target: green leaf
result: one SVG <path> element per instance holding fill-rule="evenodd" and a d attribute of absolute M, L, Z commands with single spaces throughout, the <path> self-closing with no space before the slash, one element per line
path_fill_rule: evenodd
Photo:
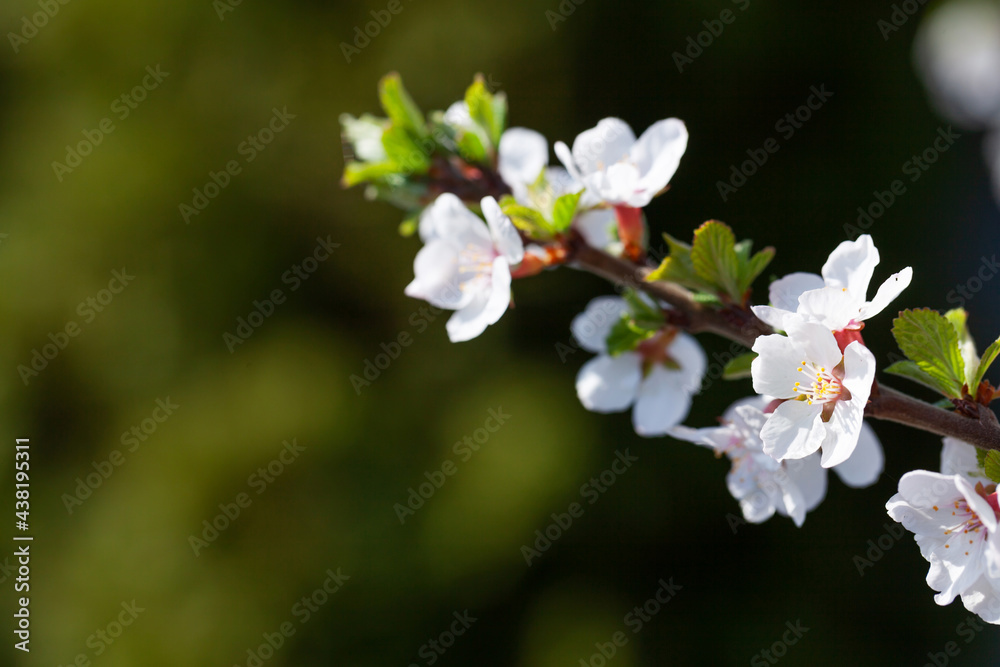
<path fill-rule="evenodd" d="M 665 323 L 665 317 L 662 310 L 648 301 L 641 293 L 635 290 L 629 289 L 621 295 L 628 305 L 631 312 L 631 319 L 636 323 L 647 328 L 658 329 Z"/>
<path fill-rule="evenodd" d="M 393 72 L 383 77 L 379 84 L 379 94 L 381 105 L 394 125 L 404 129 L 417 138 L 423 139 L 428 136 L 423 115 L 405 89 L 398 73 Z"/>
<path fill-rule="evenodd" d="M 985 465 L 986 457 L 990 450 L 986 450 L 979 447 L 975 448 L 977 460 L 977 463 L 980 469 L 984 469 Z"/>
<path fill-rule="evenodd" d="M 984 463 L 984 470 L 988 478 L 996 483 L 1000 483 L 1000 452 L 993 450 L 987 452 Z"/>
<path fill-rule="evenodd" d="M 757 358 L 757 354 L 753 352 L 748 352 L 737 357 L 729 361 L 725 366 L 723 372 L 723 378 L 729 380 L 741 379 L 751 377 L 751 365 L 753 360 Z"/>
<path fill-rule="evenodd" d="M 952 385 L 941 381 L 937 378 L 923 371 L 917 363 L 912 361 L 901 361 L 895 363 L 884 369 L 884 372 L 904 377 L 923 385 L 945 395 L 950 395 Z"/>
<path fill-rule="evenodd" d="M 741 294 L 745 294 L 749 290 L 753 283 L 767 267 L 775 256 L 775 249 L 772 247 L 766 247 L 754 255 L 745 263 L 741 262 L 739 286 Z"/>
<path fill-rule="evenodd" d="M 405 219 L 399 226 L 398 231 L 401 236 L 406 237 L 412 236 L 419 228 L 419 212 L 416 213 Z"/>
<path fill-rule="evenodd" d="M 551 237 L 554 231 L 551 225 L 539 211 L 516 203 L 513 197 L 506 196 L 499 203 L 504 214 L 508 216 L 514 225 L 533 238 L 540 240 Z"/>
<path fill-rule="evenodd" d="M 552 224 L 555 231 L 562 232 L 569 228 L 575 216 L 579 200 L 583 192 L 582 189 L 579 193 L 573 194 L 566 194 L 559 197 L 554 204 L 552 216 Z"/>
<path fill-rule="evenodd" d="M 944 316 L 954 327 L 960 341 L 968 337 L 967 324 L 968 312 L 961 308 L 957 308 L 946 312 Z"/>
<path fill-rule="evenodd" d="M 499 140 L 507 126 L 508 109 L 507 96 L 502 92 L 493 95 L 493 108 L 494 124 L 498 129 L 496 141 L 499 145 Z"/>
<path fill-rule="evenodd" d="M 950 321 L 938 312 L 926 308 L 902 311 L 894 321 L 893 334 L 900 348 L 907 357 L 916 362 L 922 371 L 934 378 L 939 388 L 945 395 L 961 399 L 961 390 L 966 381 L 964 363 L 959 346 L 958 333 Z"/>
<path fill-rule="evenodd" d="M 723 223 L 712 220 L 703 224 L 695 231 L 691 254 L 691 259 L 697 276 L 738 301 L 743 297 L 739 287 L 739 260 L 735 247 L 735 240 L 732 230 Z"/>
<path fill-rule="evenodd" d="M 715 286 L 697 277 L 691 255 L 691 246 L 679 241 L 668 234 L 663 234 L 668 246 L 669 254 L 663 261 L 660 266 L 648 275 L 646 280 L 650 282 L 657 281 L 663 281 L 674 282 L 699 291 L 711 293 L 715 291 Z"/>
<path fill-rule="evenodd" d="M 980 383 L 989 369 L 993 362 L 1000 353 L 1000 338 L 997 338 L 984 352 L 981 358 L 977 369 L 973 377 L 973 381 L 969 386 L 969 391 L 974 395 Z"/>
<path fill-rule="evenodd" d="M 360 183 L 375 181 L 398 172 L 399 167 L 394 161 L 388 161 L 377 163 L 353 162 L 346 165 L 345 168 L 342 182 L 345 187 L 352 187 Z"/>
<path fill-rule="evenodd" d="M 467 162 L 472 163 L 485 164 L 488 160 L 487 152 L 481 140 L 477 134 L 473 132 L 463 132 L 458 142 L 458 148 L 460 156 Z"/>
<path fill-rule="evenodd" d="M 382 138 L 383 147 L 392 162 L 396 163 L 399 172 L 406 174 L 419 174 L 426 173 L 430 166 L 429 156 L 421 149 L 406 130 L 399 126 L 394 125 L 385 131 Z"/>
<path fill-rule="evenodd" d="M 497 119 L 495 102 L 494 98 L 485 85 L 485 81 L 481 74 L 477 74 L 473 83 L 467 90 L 465 96 L 465 101 L 468 106 L 471 118 L 488 132 L 488 137 L 494 147 L 498 146 L 503 130 L 503 125 L 505 118 Z"/>
<path fill-rule="evenodd" d="M 651 329 L 637 325 L 627 313 L 612 327 L 607 339 L 608 353 L 613 357 L 625 352 L 633 350 L 642 342 L 655 334 L 656 329 Z"/>

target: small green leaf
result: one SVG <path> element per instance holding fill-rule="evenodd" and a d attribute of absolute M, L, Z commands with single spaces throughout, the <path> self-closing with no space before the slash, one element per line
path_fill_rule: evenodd
<path fill-rule="evenodd" d="M 607 339 L 608 353 L 612 356 L 616 356 L 624 352 L 634 350 L 640 343 L 654 335 L 656 330 L 638 326 L 629 315 L 624 315 L 612 328 Z"/>
<path fill-rule="evenodd" d="M 399 171 L 399 167 L 394 161 L 387 161 L 378 163 L 353 162 L 346 165 L 342 181 L 344 187 L 351 187 L 361 183 L 375 181 L 390 175 L 395 174 Z"/>
<path fill-rule="evenodd" d="M 502 92 L 493 95 L 493 110 L 494 124 L 497 129 L 497 144 L 499 144 L 499 140 L 507 126 L 508 106 L 506 94 Z"/>
<path fill-rule="evenodd" d="M 745 264 L 741 262 L 740 283 L 740 288 L 741 294 L 745 294 L 749 290 L 753 283 L 767 267 L 773 259 L 775 255 L 775 249 L 772 247 L 767 247 L 754 254 Z"/>
<path fill-rule="evenodd" d="M 417 212 L 400 223 L 398 230 L 399 234 L 404 237 L 408 237 L 413 235 L 419 227 L 419 212 Z"/>
<path fill-rule="evenodd" d="M 396 163 L 401 173 L 409 174 L 413 173 L 418 174 L 424 173 L 429 169 L 430 163 L 429 157 L 417 144 L 406 130 L 399 126 L 394 125 L 385 131 L 382 138 L 383 147 L 392 162 Z"/>
<path fill-rule="evenodd" d="M 691 254 L 691 259 L 697 276 L 737 300 L 743 299 L 739 287 L 739 261 L 735 248 L 735 238 L 731 229 L 723 223 L 711 220 L 702 225 L 695 231 Z"/>
<path fill-rule="evenodd" d="M 904 377 L 923 385 L 945 395 L 950 395 L 952 385 L 944 382 L 922 370 L 915 361 L 901 361 L 895 363 L 884 369 L 884 372 Z"/>
<path fill-rule="evenodd" d="M 465 96 L 465 101 L 468 106 L 471 118 L 488 132 L 488 137 L 495 148 L 498 144 L 503 131 L 502 125 L 506 120 L 497 118 L 495 102 L 494 98 L 485 85 L 485 81 L 481 74 L 477 74 L 473 83 L 467 90 Z"/>
<path fill-rule="evenodd" d="M 986 455 L 984 465 L 984 470 L 988 478 L 996 483 L 1000 483 L 1000 451 L 989 450 Z"/>
<path fill-rule="evenodd" d="M 514 199 L 508 196 L 503 198 L 499 203 L 504 214 L 510 218 L 513 224 L 531 237 L 540 240 L 551 237 L 554 231 L 551 225 L 539 211 L 516 203 Z"/>
<path fill-rule="evenodd" d="M 968 312 L 961 308 L 957 308 L 946 312 L 944 315 L 947 320 L 952 324 L 955 329 L 959 339 L 962 340 L 968 336 L 967 327 Z"/>
<path fill-rule="evenodd" d="M 641 293 L 635 290 L 629 289 L 624 292 L 622 296 L 628 305 L 631 312 L 631 319 L 636 323 L 646 328 L 659 329 L 665 321 L 665 317 L 662 310 L 648 301 Z"/>
<path fill-rule="evenodd" d="M 723 378 L 729 380 L 741 379 L 751 377 L 751 365 L 753 360 L 757 358 L 757 354 L 753 352 L 748 352 L 737 357 L 729 361 L 725 366 L 723 372 Z"/>
<path fill-rule="evenodd" d="M 464 161 L 474 164 L 485 164 L 488 160 L 487 151 L 483 145 L 482 141 L 476 133 L 472 132 L 463 132 L 458 142 L 459 153 Z"/>
<path fill-rule="evenodd" d="M 423 139 L 428 135 L 423 115 L 405 89 L 398 73 L 393 72 L 383 77 L 379 84 L 379 94 L 381 105 L 394 125 L 405 129 L 415 137 Z"/>
<path fill-rule="evenodd" d="M 987 455 L 990 450 L 982 449 L 983 448 L 975 448 L 977 460 L 977 463 L 980 469 L 984 469 Z"/>
<path fill-rule="evenodd" d="M 699 291 L 711 293 L 715 291 L 715 287 L 701 279 L 696 275 L 691 255 L 691 247 L 667 234 L 663 234 L 668 246 L 669 254 L 663 261 L 660 266 L 649 274 L 646 279 L 648 282 L 659 281 L 673 282 Z"/>
<path fill-rule="evenodd" d="M 973 381 L 969 386 L 969 391 L 974 395 L 977 388 L 992 364 L 1000 352 L 1000 337 L 984 351 L 977 369 L 973 377 Z"/>
<path fill-rule="evenodd" d="M 722 302 L 717 295 L 703 292 L 695 292 L 691 294 L 691 299 L 697 303 L 715 306 L 721 306 Z"/>
<path fill-rule="evenodd" d="M 554 204 L 552 216 L 553 220 L 553 228 L 558 232 L 562 232 L 569 228 L 574 218 L 579 200 L 583 192 L 582 189 L 579 193 L 573 194 L 566 194 L 559 197 Z"/>
<path fill-rule="evenodd" d="M 922 371 L 934 378 L 940 386 L 941 392 L 950 397 L 961 398 L 961 390 L 966 381 L 964 363 L 959 346 L 958 334 L 951 322 L 938 312 L 926 308 L 902 311 L 894 321 L 893 334 L 900 348 L 907 357 L 916 362 Z"/>

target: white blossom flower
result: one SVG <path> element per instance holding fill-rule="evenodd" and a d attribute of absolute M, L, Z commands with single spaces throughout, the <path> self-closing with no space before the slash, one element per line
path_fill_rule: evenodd
<path fill-rule="evenodd" d="M 761 431 L 765 452 L 778 460 L 802 458 L 822 448 L 822 465 L 828 468 L 841 464 L 849 458 L 857 446 L 863 423 L 863 414 L 875 375 L 875 358 L 861 342 L 851 342 L 842 353 L 832 332 L 824 325 L 789 317 L 786 325 L 788 337 L 777 334 L 758 337 L 752 348 L 759 355 L 752 363 L 751 368 L 754 390 L 759 394 L 786 400 L 776 407 Z"/>
<path fill-rule="evenodd" d="M 577 395 L 586 409 L 601 413 L 620 412 L 633 405 L 632 420 L 636 432 L 643 436 L 664 435 L 686 417 L 691 405 L 691 396 L 699 391 L 706 366 L 705 354 L 695 339 L 686 333 L 667 328 L 640 344 L 636 350 L 623 352 L 615 356 L 609 355 L 606 340 L 612 328 L 629 309 L 625 301 L 617 297 L 598 297 L 590 302 L 585 311 L 573 320 L 571 330 L 582 348 L 599 354 L 580 369 L 576 382 Z"/>
<path fill-rule="evenodd" d="M 998 521 L 998 507 L 995 485 L 984 487 L 981 481 L 975 484 L 963 474 L 944 474 L 918 470 L 905 474 L 899 481 L 898 493 L 889 500 L 886 506 L 889 515 L 913 533 L 922 555 L 930 564 L 926 582 L 934 590 L 938 592 L 934 600 L 940 605 L 947 605 L 960 595 L 966 608 L 990 623 L 1000 624 L 1000 577 L 996 567 L 1000 559 L 1000 539 L 997 535 Z"/>
<path fill-rule="evenodd" d="M 352 147 L 355 159 L 364 162 L 376 163 L 388 160 L 388 156 L 381 140 L 388 123 L 384 120 L 378 119 L 368 114 L 363 114 L 360 118 L 356 118 L 349 114 L 345 113 L 340 116 L 340 122 L 343 127 L 343 135 Z"/>
<path fill-rule="evenodd" d="M 456 342 L 469 340 L 476 337 L 503 315 L 510 302 L 511 266 L 520 263 L 524 256 L 524 246 L 517 231 L 492 197 L 483 198 L 481 205 L 488 225 L 472 212 L 454 194 L 444 193 L 425 211 L 431 232 L 425 246 L 418 253 L 414 262 L 415 279 L 406 287 L 405 293 L 409 296 L 426 300 L 436 307 L 455 310 L 446 327 L 450 340 Z"/>
<path fill-rule="evenodd" d="M 818 322 L 833 331 L 862 328 L 861 322 L 879 313 L 908 286 L 912 278 L 912 269 L 908 267 L 893 275 L 882 284 L 871 301 L 867 301 L 867 292 L 875 267 L 881 260 L 870 236 L 866 234 L 853 241 L 842 242 L 831 254 L 822 268 L 822 276 L 808 273 L 792 273 L 772 283 L 769 296 L 772 306 L 755 306 L 751 309 L 762 320 L 778 330 L 787 330 L 786 319 L 793 313 L 810 322 Z"/>
<path fill-rule="evenodd" d="M 658 121 L 648 128 L 638 140 L 627 123 L 617 118 L 604 118 L 597 126 L 578 135 L 574 141 L 572 151 L 562 141 L 555 144 L 556 154 L 573 177 L 584 184 L 594 195 L 611 205 L 638 208 L 648 205 L 652 198 L 665 188 L 676 171 L 687 146 L 688 134 L 683 122 L 675 118 Z"/>
<path fill-rule="evenodd" d="M 760 432 L 767 419 L 764 409 L 771 399 L 759 396 L 738 401 L 729 407 L 722 416 L 722 426 L 698 429 L 679 426 L 670 431 L 674 437 L 710 447 L 719 455 L 726 455 L 733 463 L 726 480 L 730 493 L 738 500 L 745 519 L 752 523 L 762 523 L 775 514 L 791 517 L 797 526 L 802 526 L 807 512 L 815 508 L 826 497 L 827 471 L 822 467 L 819 453 L 815 453 L 800 459 L 790 459 L 778 462 L 764 452 Z M 833 469 L 847 485 L 856 488 L 868 486 L 875 482 L 882 471 L 884 458 L 881 446 L 871 427 L 864 424 L 858 446 L 849 459 Z"/>

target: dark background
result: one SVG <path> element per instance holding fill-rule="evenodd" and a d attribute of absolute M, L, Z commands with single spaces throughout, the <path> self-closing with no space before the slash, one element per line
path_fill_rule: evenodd
<path fill-rule="evenodd" d="M 287 620 L 296 630 L 264 665 L 426 665 L 422 645 L 449 629 L 455 611 L 478 619 L 435 664 L 542 667 L 583 664 L 619 630 L 629 638 L 608 665 L 747 665 L 797 621 L 810 630 L 781 659 L 787 665 L 921 665 L 953 640 L 961 650 L 948 664 L 985 665 L 998 646 L 994 629 L 973 635 L 956 627 L 970 615 L 958 603 L 938 609 L 924 580 L 927 567 L 908 533 L 860 575 L 857 563 L 891 526 L 884 507 L 904 471 L 938 467 L 939 438 L 875 422 L 887 454 L 886 474 L 869 490 L 850 491 L 831 475 L 828 497 L 799 530 L 787 519 L 729 527 L 739 508 L 724 487 L 728 463 L 691 444 L 635 436 L 628 414 L 601 416 L 580 407 L 572 384 L 587 352 L 560 359 L 555 344 L 569 342 L 569 322 L 593 296 L 612 292 L 597 278 L 566 269 L 514 284 L 517 307 L 473 342 L 449 344 L 442 316 L 420 333 L 409 318 L 423 305 L 402 295 L 419 242 L 396 235 L 400 212 L 341 188 L 340 113 L 377 112 L 376 82 L 395 69 L 424 110 L 446 108 L 481 71 L 510 95 L 510 122 L 568 142 L 607 115 L 625 118 L 638 133 L 661 117 L 682 117 L 692 138 L 670 191 L 647 209 L 654 239 L 664 230 L 682 238 L 710 217 L 779 252 L 768 272 L 816 271 L 878 191 L 903 178 L 907 190 L 869 229 L 883 257 L 875 281 L 912 264 L 915 281 L 892 306 L 951 308 L 946 296 L 996 250 L 999 229 L 978 133 L 967 132 L 915 183 L 902 174 L 903 163 L 929 146 L 948 121 L 936 115 L 913 67 L 912 43 L 926 8 L 885 39 L 876 24 L 892 13 L 890 2 L 727 2 L 584 2 L 553 29 L 545 12 L 559 12 L 558 0 L 487 3 L 413 0 L 348 64 L 340 48 L 387 3 L 244 2 L 220 18 L 211 1 L 70 0 L 16 54 L 7 37 L 0 46 L 0 233 L 0 369 L 0 419 L 6 439 L 32 438 L 32 653 L 14 652 L 6 614 L 2 663 L 67 666 L 81 653 L 99 665 L 247 665 L 248 653 Z M 580 487 L 626 449 L 639 460 L 529 568 L 520 550 L 580 496 Z M 158 63 L 170 75 L 71 172 L 58 181 L 52 166 Z M 459 470 L 402 526 L 392 507 L 450 458 Z M 687 424 L 704 427 L 751 386 L 719 381 L 698 398 Z M 222 338 L 276 287 L 288 299 L 232 354 Z M 726 202 L 715 185 L 771 136 L 781 148 Z M 177 209 L 233 158 L 244 168 L 188 225 Z M 244 491 L 253 503 L 196 557 L 188 539 Z M 72 320 L 83 330 L 26 386 L 17 370 Z M 671 58 L 726 8 L 737 17 L 682 73 Z M 967 306 L 981 348 L 998 333 L 997 299 L 990 283 Z M 281 276 L 327 236 L 341 247 L 294 293 Z M 80 505 L 68 512 L 63 497 L 117 448 L 126 460 Z M 137 277 L 89 324 L 76 309 L 123 267 Z M 350 380 L 405 330 L 414 340 L 359 396 Z M 145 611 L 99 657 L 87 639 L 134 599 Z M 237 147 L 267 124 L 275 106 L 297 116 L 251 164 Z M 306 450 L 258 495 L 247 479 L 294 437 Z M 339 567 L 350 579 L 304 625 L 291 609 Z M 119 439 L 167 397 L 181 406 L 133 453 Z M 834 94 L 790 139 L 774 130 L 777 121 L 806 102 L 813 85 Z M 467 463 L 451 447 L 483 425 L 492 407 L 512 416 Z M 662 578 L 683 588 L 635 635 L 625 615 L 654 595 Z M 881 362 L 893 351 L 890 310 L 868 324 L 866 340 Z M 17 32 L 36 2 L 11 0 L 0 7 L 2 32 Z M 12 498 L 12 455 L 3 456 L 2 497 Z M 729 344 L 705 338 L 710 354 Z"/>

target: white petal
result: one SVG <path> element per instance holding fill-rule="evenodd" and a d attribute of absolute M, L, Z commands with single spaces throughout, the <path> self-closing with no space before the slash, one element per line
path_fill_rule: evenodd
<path fill-rule="evenodd" d="M 830 329 L 823 325 L 786 318 L 787 331 L 790 339 L 804 356 L 802 360 L 814 363 L 829 370 L 838 365 L 844 356 L 840 349 Z"/>
<path fill-rule="evenodd" d="M 801 527 L 804 522 L 807 510 L 806 505 L 806 501 L 801 490 L 796 485 L 789 483 L 787 479 L 778 483 L 781 491 L 782 512 L 792 518 L 797 527 Z"/>
<path fill-rule="evenodd" d="M 961 475 L 973 481 L 982 481 L 984 475 L 980 471 L 977 456 L 977 448 L 972 445 L 951 437 L 944 437 L 943 442 L 940 467 L 942 473 L 948 475 Z"/>
<path fill-rule="evenodd" d="M 511 277 L 507 261 L 501 257 L 496 257 L 493 261 L 490 289 L 487 293 L 479 292 L 471 303 L 453 314 L 446 324 L 446 329 L 452 342 L 466 341 L 476 337 L 490 325 L 499 320 L 509 306 Z"/>
<path fill-rule="evenodd" d="M 845 348 L 843 359 L 845 374 L 843 381 L 844 386 L 852 393 L 852 400 L 858 400 L 863 409 L 867 402 L 869 397 L 876 370 L 876 363 L 873 353 L 859 341 L 854 341 Z"/>
<path fill-rule="evenodd" d="M 442 240 L 435 240 L 424 246 L 418 253 L 414 261 L 414 279 L 404 290 L 407 296 L 425 300 L 438 308 L 453 309 L 462 308 L 470 302 L 474 295 L 459 289 L 459 254 L 449 242 Z"/>
<path fill-rule="evenodd" d="M 579 168 L 576 164 L 569 148 L 563 141 L 557 141 L 554 147 L 555 152 L 558 158 L 562 163 L 574 181 L 582 181 L 582 175 Z"/>
<path fill-rule="evenodd" d="M 969 586 L 961 596 L 963 604 L 967 610 L 976 614 L 988 623 L 996 625 L 1000 623 L 1000 595 L 990 577 L 983 575 L 976 582 Z"/>
<path fill-rule="evenodd" d="M 631 352 L 625 352 L 615 357 L 601 355 L 587 362 L 579 371 L 576 382 L 577 395 L 584 407 L 589 410 L 602 413 L 622 411 L 634 402 L 642 377 L 640 356 Z"/>
<path fill-rule="evenodd" d="M 646 130 L 632 147 L 630 153 L 631 160 L 638 168 L 642 176 L 641 188 L 653 196 L 667 186 L 677 169 L 688 144 L 688 133 L 683 122 L 675 118 L 657 121 Z"/>
<path fill-rule="evenodd" d="M 798 312 L 816 322 L 822 323 L 827 329 L 838 330 L 847 327 L 853 320 L 858 320 L 860 310 L 864 303 L 864 292 L 859 295 L 841 287 L 825 287 L 820 289 L 807 291 L 800 296 Z"/>
<path fill-rule="evenodd" d="M 863 423 L 861 428 L 856 447 L 847 460 L 833 468 L 844 483 L 853 488 L 864 488 L 875 483 L 882 472 L 884 467 L 884 455 L 882 447 L 873 429 L 867 423 Z"/>
<path fill-rule="evenodd" d="M 685 390 L 683 374 L 656 363 L 640 384 L 632 414 L 633 424 L 637 434 L 648 437 L 666 434 L 669 430 L 682 422 L 687 415 L 691 404 L 690 393 Z"/>
<path fill-rule="evenodd" d="M 667 352 L 680 365 L 681 383 L 687 393 L 693 394 L 699 392 L 707 365 L 707 358 L 701 346 L 694 337 L 681 331 L 668 348 Z"/>
<path fill-rule="evenodd" d="M 751 362 L 751 370 L 754 392 L 763 395 L 769 395 L 779 398 L 791 398 L 797 395 L 794 390 L 795 383 L 801 377 L 797 370 L 801 360 L 799 351 L 788 337 L 776 334 L 757 337 L 752 348 L 759 356 Z"/>
<path fill-rule="evenodd" d="M 846 288 L 852 293 L 865 297 L 875 267 L 880 261 L 878 251 L 875 247 L 870 236 L 864 233 L 854 241 L 844 241 L 832 252 L 822 269 L 822 275 L 827 286 Z"/>
<path fill-rule="evenodd" d="M 912 267 L 908 267 L 893 275 L 880 286 L 874 298 L 862 307 L 858 319 L 865 320 L 879 313 L 893 301 L 910 283 L 912 279 Z"/>
<path fill-rule="evenodd" d="M 481 207 L 486 218 L 494 246 L 499 253 L 504 256 L 509 264 L 515 265 L 521 262 L 524 256 L 524 246 L 519 234 L 511 221 L 502 211 L 494 198 L 489 196 L 481 199 Z"/>
<path fill-rule="evenodd" d="M 821 446 L 825 433 L 824 423 L 822 422 L 820 405 L 810 405 L 805 401 L 790 400 L 780 404 L 771 415 L 761 431 L 761 438 L 764 444 L 764 452 L 779 461 L 789 458 L 803 458 L 813 453 Z"/>
<path fill-rule="evenodd" d="M 462 129 L 466 129 L 470 128 L 474 125 L 468 105 L 463 100 L 452 104 L 445 112 L 443 118 L 444 122 L 454 127 Z"/>
<path fill-rule="evenodd" d="M 589 302 L 584 312 L 576 316 L 571 324 L 571 331 L 574 337 L 584 349 L 597 353 L 607 352 L 606 340 L 612 328 L 629 310 L 627 303 L 621 297 L 604 296 L 595 298 Z"/>
<path fill-rule="evenodd" d="M 807 291 L 824 287 L 824 282 L 821 276 L 810 273 L 797 272 L 787 275 L 782 278 L 771 283 L 769 290 L 770 303 L 777 308 L 794 312 L 798 307 L 800 296 Z"/>
<path fill-rule="evenodd" d="M 787 459 L 782 463 L 791 482 L 798 486 L 802 493 L 806 506 L 806 511 L 811 511 L 820 504 L 825 497 L 827 488 L 827 470 L 823 468 L 818 453 L 799 459 Z"/>
<path fill-rule="evenodd" d="M 768 306 L 752 306 L 751 310 L 758 318 L 776 330 L 781 331 L 785 331 L 785 318 L 792 313 L 786 310 Z"/>
<path fill-rule="evenodd" d="M 577 215 L 572 226 L 579 232 L 589 246 L 603 250 L 617 241 L 617 222 L 615 212 L 611 209 L 594 209 Z"/>
<path fill-rule="evenodd" d="M 461 248 L 470 245 L 485 252 L 492 249 L 492 240 L 487 226 L 480 218 L 470 211 L 458 197 L 451 193 L 440 194 L 428 210 L 432 221 L 434 237 L 446 240 Z"/>
<path fill-rule="evenodd" d="M 633 207 L 640 208 L 648 204 L 654 193 L 647 193 L 640 187 L 640 175 L 638 169 L 630 163 L 618 163 L 608 166 L 605 172 L 605 179 L 600 190 L 602 197 L 613 203 L 623 203 Z"/>
<path fill-rule="evenodd" d="M 731 426 L 724 426 L 695 429 L 684 426 L 675 426 L 669 430 L 669 435 L 677 439 L 711 448 L 720 453 L 724 452 L 729 446 L 734 434 Z"/>
<path fill-rule="evenodd" d="M 572 155 L 576 165 L 584 175 L 600 171 L 620 161 L 628 155 L 631 148 L 636 141 L 635 136 L 628 124 L 618 118 L 604 118 L 595 127 L 578 135 L 573 144 Z"/>
<path fill-rule="evenodd" d="M 534 183 L 548 163 L 548 143 L 544 136 L 530 129 L 515 127 L 506 130 L 501 137 L 498 148 L 498 170 L 502 179 L 509 185 Z"/>

